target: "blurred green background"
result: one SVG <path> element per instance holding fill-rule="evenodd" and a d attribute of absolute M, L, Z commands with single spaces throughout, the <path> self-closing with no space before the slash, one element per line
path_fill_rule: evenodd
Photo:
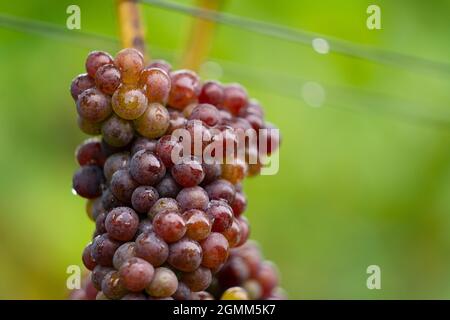
<path fill-rule="evenodd" d="M 248 215 L 252 228 L 252 237 L 261 243 L 265 256 L 279 265 L 283 286 L 294 299 L 450 298 L 450 126 L 416 119 L 417 114 L 444 120 L 450 119 L 450 74 L 408 67 L 402 68 L 334 54 L 321 55 L 308 47 L 227 26 L 219 26 L 213 43 L 210 59 L 222 65 L 209 64 L 201 72 L 227 82 L 241 82 L 265 107 L 268 119 L 280 127 L 283 137 L 280 154 L 280 172 L 274 176 L 263 176 L 245 181 L 245 190 L 249 199 Z M 71 40 L 72 32 L 68 30 L 64 40 L 0 28 L 0 299 L 64 299 L 67 265 L 81 264 L 81 253 L 94 227 L 85 214 L 84 201 L 71 193 L 71 178 L 76 166 L 73 149 L 85 138 L 77 128 L 75 106 L 68 89 L 73 76 L 84 71 L 84 60 L 89 50 L 100 49 L 116 53 L 118 45 Z M 223 10 L 234 14 L 316 32 L 364 44 L 448 63 L 450 55 L 450 2 L 410 0 L 292 1 L 228 0 Z M 0 2 L 0 13 L 54 23 L 65 27 L 67 5 L 76 4 L 81 8 L 82 30 L 117 37 L 117 23 L 114 1 L 17 0 Z M 185 45 L 192 18 L 141 4 L 147 32 L 147 44 L 153 57 L 167 59 L 176 65 Z M 322 87 L 325 101 L 320 107 L 312 107 L 301 98 L 304 82 L 312 81 Z M 378 4 L 382 11 L 382 30 L 368 30 L 366 9 L 369 4 Z M 382 290 L 368 290 L 366 268 L 374 263 L 382 268 Z M 179 1 L 190 5 L 194 1 Z"/>

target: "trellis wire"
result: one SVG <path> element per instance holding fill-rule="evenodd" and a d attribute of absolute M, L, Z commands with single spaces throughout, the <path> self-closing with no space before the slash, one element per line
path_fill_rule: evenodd
<path fill-rule="evenodd" d="M 380 111 L 386 114 L 396 116 L 401 120 L 432 127 L 450 129 L 450 117 L 433 117 L 426 114 L 402 111 L 398 108 L 387 109 L 375 107 L 392 104 L 393 98 L 379 93 L 365 92 L 358 88 L 328 85 L 324 85 L 327 91 L 335 95 L 331 97 L 332 103 L 326 103 L 335 106 L 342 110 L 360 112 L 362 109 L 354 107 L 348 107 L 349 103 L 344 99 L 353 100 L 356 96 L 362 99 L 365 105 L 369 101 L 372 106 L 363 108 L 366 111 Z M 117 38 L 105 35 L 87 32 L 74 31 L 70 31 L 63 27 L 52 23 L 26 19 L 0 14 L 0 27 L 22 32 L 36 34 L 71 42 L 89 48 L 103 46 L 116 49 L 119 48 L 119 41 Z M 259 85 L 261 89 L 267 88 L 268 84 L 263 80 L 268 78 L 272 79 L 269 84 L 272 90 L 281 96 L 287 96 L 296 99 L 302 99 L 299 91 L 301 84 L 309 80 L 298 77 L 294 77 L 283 74 L 270 72 L 270 76 L 257 70 L 231 62 L 222 60 L 213 60 L 224 66 L 227 73 L 234 74 L 244 78 L 251 74 L 249 81 L 253 84 Z M 159 48 L 158 50 L 166 56 L 174 56 L 174 52 Z M 431 106 L 425 106 L 426 110 Z"/>
<path fill-rule="evenodd" d="M 330 44 L 330 52 L 333 52 L 352 57 L 382 64 L 389 64 L 409 69 L 413 68 L 427 70 L 445 74 L 447 77 L 450 73 L 450 64 L 442 62 L 414 56 L 360 44 L 324 35 L 303 30 L 243 17 L 234 15 L 181 4 L 172 1 L 158 0 L 137 0 L 142 3 L 196 17 L 202 19 L 213 21 L 221 24 L 233 26 L 253 32 L 305 45 L 311 46 L 314 39 L 324 39 Z"/>

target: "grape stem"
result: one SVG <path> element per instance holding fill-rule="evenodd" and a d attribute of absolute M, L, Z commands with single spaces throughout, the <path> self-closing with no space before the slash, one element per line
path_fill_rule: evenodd
<path fill-rule="evenodd" d="M 119 24 L 121 43 L 124 48 L 134 48 L 140 51 L 144 55 L 146 62 L 149 58 L 146 51 L 144 36 L 144 30 L 141 22 L 141 18 L 139 10 L 137 3 L 137 0 L 117 0 L 117 8 Z"/>
<path fill-rule="evenodd" d="M 197 71 L 208 55 L 210 51 L 213 38 L 216 26 L 216 21 L 210 21 L 198 18 L 194 18 L 193 24 L 192 24 L 189 37 L 180 63 L 181 67 Z M 203 9 L 214 11 L 219 11 L 222 7 L 225 1 L 226 0 L 197 0 L 197 4 L 196 7 Z"/>

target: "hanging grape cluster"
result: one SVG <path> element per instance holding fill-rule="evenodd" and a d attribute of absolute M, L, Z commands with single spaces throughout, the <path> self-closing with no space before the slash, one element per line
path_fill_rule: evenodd
<path fill-rule="evenodd" d="M 73 176 L 73 189 L 80 196 L 87 199 L 86 210 L 90 219 L 96 223 L 92 241 L 85 247 L 82 257 L 85 267 L 90 271 L 82 289 L 71 292 L 74 299 L 135 299 L 164 300 L 249 299 L 277 299 L 285 297 L 278 287 L 277 271 L 273 264 L 262 259 L 258 246 L 249 239 L 249 223 L 243 215 L 248 202 L 240 184 L 244 176 L 257 175 L 263 166 L 263 160 L 278 148 L 279 138 L 268 130 L 256 139 L 267 142 L 264 150 L 246 146 L 241 157 L 224 149 L 221 157 L 234 160 L 225 163 L 205 161 L 203 154 L 207 147 L 219 142 L 223 145 L 235 145 L 237 140 L 236 130 L 274 128 L 264 120 L 263 110 L 257 101 L 249 98 L 245 89 L 237 84 L 224 85 L 214 81 L 202 83 L 196 73 L 188 70 L 173 71 L 167 62 L 158 59 L 146 66 L 142 54 L 135 49 L 123 49 L 114 58 L 107 53 L 96 51 L 89 54 L 86 61 L 86 73 L 76 77 L 71 84 L 71 94 L 76 103 L 79 127 L 84 133 L 95 136 L 83 142 L 76 150 L 76 158 L 80 167 Z M 188 157 L 185 148 L 179 161 L 174 160 L 173 153 L 184 141 L 176 132 L 182 128 L 192 138 Z M 198 131 L 200 135 L 200 149 L 194 147 Z M 249 161 L 251 154 L 256 161 Z"/>

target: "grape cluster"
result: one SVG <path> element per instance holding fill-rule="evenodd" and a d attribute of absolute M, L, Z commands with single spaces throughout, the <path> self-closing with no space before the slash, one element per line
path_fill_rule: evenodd
<path fill-rule="evenodd" d="M 79 127 L 83 132 L 97 137 L 87 139 L 76 149 L 76 158 L 80 167 L 73 176 L 73 189 L 80 196 L 87 199 L 86 210 L 89 218 L 96 223 L 93 238 L 83 251 L 82 260 L 90 275 L 82 289 L 72 292 L 72 298 L 176 300 L 197 299 L 261 299 L 282 297 L 277 293 L 277 275 L 272 263 L 262 262 L 257 246 L 247 240 L 249 236 L 249 222 L 242 215 L 248 203 L 240 183 L 245 176 L 258 174 L 262 166 L 262 159 L 277 149 L 280 138 L 269 133 L 258 137 L 268 141 L 264 151 L 246 146 L 242 157 L 233 151 L 231 156 L 226 148 L 223 156 L 234 160 L 225 163 L 205 161 L 204 150 L 219 141 L 235 145 L 237 138 L 235 130 L 274 128 L 264 121 L 263 111 L 258 102 L 249 98 L 244 88 L 238 84 L 224 85 L 212 81 L 202 83 L 194 72 L 186 70 L 172 71 L 168 62 L 157 60 L 145 66 L 143 56 L 135 49 L 123 49 L 114 58 L 107 53 L 96 51 L 89 54 L 86 61 L 86 74 L 79 75 L 72 82 L 71 93 L 76 103 Z M 178 129 L 184 129 L 192 138 L 191 153 L 175 161 L 172 152 L 184 142 L 176 133 Z M 248 161 L 250 153 L 256 154 L 256 164 Z M 200 147 L 196 149 L 197 133 L 201 133 Z"/>

